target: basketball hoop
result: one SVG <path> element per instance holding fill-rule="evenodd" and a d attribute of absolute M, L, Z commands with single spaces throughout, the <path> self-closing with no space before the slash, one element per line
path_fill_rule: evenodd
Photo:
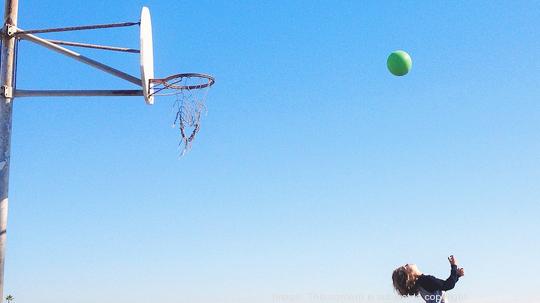
<path fill-rule="evenodd" d="M 182 73 L 159 79 L 149 79 L 150 94 L 149 97 L 158 96 L 175 96 L 175 100 L 173 108 L 176 112 L 173 127 L 180 129 L 181 141 L 178 145 L 182 148 L 181 157 L 191 149 L 191 145 L 197 134 L 200 129 L 202 115 L 206 113 L 206 98 L 209 88 L 215 83 L 215 79 L 209 75 L 197 73 Z"/>
<path fill-rule="evenodd" d="M 209 75 L 198 73 L 181 73 L 164 78 L 160 79 L 150 79 L 150 85 L 153 90 L 150 96 L 177 95 L 182 93 L 182 90 L 190 90 L 205 89 L 211 86 L 215 83 L 215 79 Z"/>
<path fill-rule="evenodd" d="M 212 76 L 199 73 L 182 73 L 163 78 L 155 78 L 154 73 L 154 59 L 152 25 L 149 7 L 142 7 L 140 22 L 130 22 L 44 29 L 25 30 L 9 25 L 2 34 L 30 41 L 88 65 L 127 81 L 140 87 L 139 89 L 127 90 L 30 90 L 16 89 L 14 85 L 0 91 L 0 97 L 3 93 L 4 98 L 46 96 L 50 97 L 61 96 L 143 96 L 146 104 L 150 105 L 154 104 L 154 96 L 175 96 L 174 108 L 176 109 L 176 115 L 173 126 L 179 128 L 181 136 L 182 156 L 188 151 L 200 128 L 202 114 L 206 112 L 206 98 L 208 90 L 216 81 Z M 45 39 L 33 34 L 56 32 L 135 26 L 139 25 L 140 50 L 122 47 L 108 46 L 76 42 Z M 140 78 L 131 75 L 66 48 L 60 45 L 135 53 L 140 53 Z M 5 36 L 1 40 L 5 42 Z"/>

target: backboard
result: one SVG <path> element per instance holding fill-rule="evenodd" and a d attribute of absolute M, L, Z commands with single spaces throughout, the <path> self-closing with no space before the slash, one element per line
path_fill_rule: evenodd
<path fill-rule="evenodd" d="M 148 7 L 143 7 L 141 12 L 140 27 L 140 58 L 141 76 L 142 86 L 145 102 L 151 106 L 154 102 L 153 89 L 149 80 L 154 79 L 154 67 L 153 48 L 152 31 L 151 16 Z"/>

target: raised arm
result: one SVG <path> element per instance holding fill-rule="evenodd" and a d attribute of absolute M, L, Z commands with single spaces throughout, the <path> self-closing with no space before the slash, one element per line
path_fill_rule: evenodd
<path fill-rule="evenodd" d="M 423 275 L 418 278 L 416 285 L 423 288 L 428 291 L 432 292 L 438 290 L 445 291 L 453 289 L 460 276 L 464 276 L 464 271 L 462 268 L 458 269 L 457 264 L 457 260 L 453 256 L 449 256 L 449 261 L 451 265 L 451 269 L 450 276 L 446 280 L 442 280 L 434 277 L 433 276 Z"/>

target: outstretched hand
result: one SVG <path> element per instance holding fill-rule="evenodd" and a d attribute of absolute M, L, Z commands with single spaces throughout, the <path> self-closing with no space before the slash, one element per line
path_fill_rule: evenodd
<path fill-rule="evenodd" d="M 457 259 L 452 255 L 448 257 L 448 259 L 451 265 L 453 266 L 455 265 L 456 267 L 458 262 Z M 457 272 L 458 277 L 461 277 L 465 275 L 464 268 L 459 268 L 458 267 Z"/>

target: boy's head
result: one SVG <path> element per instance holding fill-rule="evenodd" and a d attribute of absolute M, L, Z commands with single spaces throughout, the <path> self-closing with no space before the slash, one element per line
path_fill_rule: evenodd
<path fill-rule="evenodd" d="M 392 275 L 393 285 L 396 291 L 402 296 L 412 296 L 417 295 L 418 291 L 415 286 L 416 280 L 421 274 L 416 265 L 414 264 L 407 264 L 394 270 Z"/>

